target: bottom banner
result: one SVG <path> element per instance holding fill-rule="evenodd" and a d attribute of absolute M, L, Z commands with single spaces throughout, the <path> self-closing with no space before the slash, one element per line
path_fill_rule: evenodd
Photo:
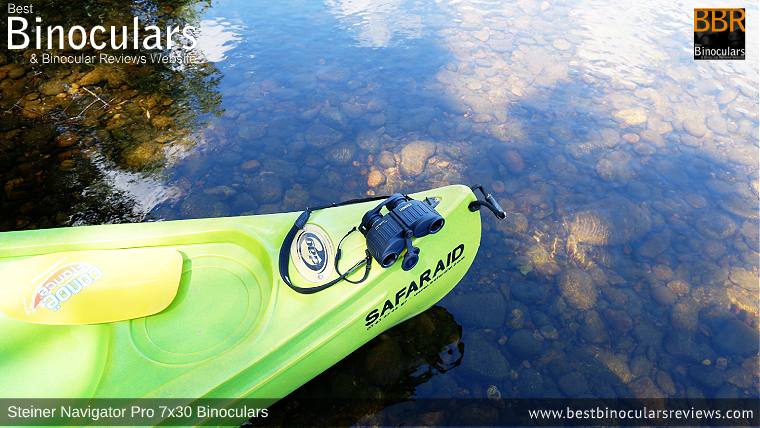
<path fill-rule="evenodd" d="M 348 399 L 340 400 L 301 399 L 297 408 L 272 406 L 274 399 L 0 399 L 0 426 L 81 426 L 232 425 L 269 426 L 291 425 L 308 426 L 335 425 L 336 421 L 349 425 L 506 426 L 555 426 L 559 425 L 606 426 L 612 425 L 627 426 L 651 425 L 672 426 L 760 426 L 760 398 L 746 399 L 420 399 L 391 404 L 381 401 Z"/>

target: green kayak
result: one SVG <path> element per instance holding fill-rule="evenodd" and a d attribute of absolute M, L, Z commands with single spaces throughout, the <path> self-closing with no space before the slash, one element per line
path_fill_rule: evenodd
<path fill-rule="evenodd" d="M 359 280 L 364 272 L 366 280 L 358 284 L 344 280 L 318 293 L 307 294 L 288 287 L 278 266 L 278 253 L 300 213 L 67 228 L 0 233 L 0 254 L 0 398 L 260 398 L 276 402 L 388 328 L 420 313 L 439 301 L 462 279 L 476 256 L 481 239 L 481 222 L 476 195 L 470 187 L 453 185 L 411 195 L 416 200 L 435 201 L 435 210 L 446 222 L 439 232 L 413 240 L 421 250 L 418 261 L 411 270 L 397 262 L 386 269 L 371 261 L 372 269 L 352 269 L 345 278 Z M 368 240 L 359 233 L 348 233 L 377 202 L 367 201 L 313 211 L 291 246 L 285 272 L 292 283 L 309 289 L 339 275 L 333 263 L 337 249 L 342 253 L 339 270 L 347 271 L 367 255 Z"/>

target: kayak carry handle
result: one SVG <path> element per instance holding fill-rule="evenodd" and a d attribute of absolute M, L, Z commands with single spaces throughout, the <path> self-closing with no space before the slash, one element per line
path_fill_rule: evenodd
<path fill-rule="evenodd" d="M 477 200 L 470 203 L 468 207 L 472 212 L 478 211 L 481 207 L 485 207 L 489 209 L 498 219 L 505 219 L 507 215 L 503 208 L 500 205 L 493 195 L 487 192 L 482 185 L 477 184 L 470 187 L 474 190 L 479 190 L 484 196 L 485 200 Z"/>

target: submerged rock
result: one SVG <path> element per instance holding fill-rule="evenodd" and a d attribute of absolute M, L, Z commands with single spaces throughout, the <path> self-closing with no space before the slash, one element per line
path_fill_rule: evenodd
<path fill-rule="evenodd" d="M 419 175 L 424 171 L 428 159 L 433 156 L 436 150 L 436 146 L 434 143 L 427 141 L 416 141 L 404 146 L 401 152 L 401 170 L 407 175 L 415 177 Z"/>
<path fill-rule="evenodd" d="M 138 145 L 125 151 L 123 158 L 127 166 L 130 168 L 139 170 L 159 163 L 164 160 L 164 152 L 162 146 L 156 143 L 148 142 Z"/>
<path fill-rule="evenodd" d="M 468 339 L 465 340 L 465 354 L 462 363 L 462 368 L 473 374 L 491 379 L 507 379 L 509 376 L 509 365 L 506 359 L 484 333 L 477 332 Z"/>
<path fill-rule="evenodd" d="M 640 255 L 649 258 L 653 258 L 670 248 L 671 242 L 671 233 L 667 230 L 663 230 L 653 234 L 646 240 L 642 244 L 638 249 Z"/>
<path fill-rule="evenodd" d="M 43 95 L 48 96 L 53 96 L 57 95 L 66 91 L 66 86 L 63 81 L 59 80 L 51 80 L 43 83 L 39 86 L 39 90 Z"/>
<path fill-rule="evenodd" d="M 593 310 L 587 311 L 584 316 L 584 323 L 581 331 L 583 338 L 592 343 L 603 343 L 609 340 L 609 337 L 605 326 L 601 318 L 597 312 Z"/>
<path fill-rule="evenodd" d="M 450 298 L 448 307 L 464 325 L 482 328 L 497 328 L 503 326 L 506 320 L 506 302 L 500 292 L 490 292 L 488 293 L 470 293 L 459 295 L 455 295 Z M 483 308 L 489 308 L 485 311 Z"/>
<path fill-rule="evenodd" d="M 305 137 L 307 143 L 313 147 L 324 148 L 335 144 L 342 139 L 342 134 L 338 131 L 320 122 L 315 122 L 306 130 Z"/>
<path fill-rule="evenodd" d="M 561 391 L 569 397 L 574 398 L 589 396 L 589 385 L 585 376 L 578 372 L 571 372 L 562 376 L 558 379 L 557 383 Z"/>
<path fill-rule="evenodd" d="M 632 108 L 615 111 L 613 116 L 620 120 L 626 125 L 632 126 L 642 124 L 647 121 L 647 115 L 645 109 L 635 108 Z"/>
<path fill-rule="evenodd" d="M 696 223 L 697 230 L 705 237 L 711 239 L 721 240 L 733 235 L 736 230 L 736 224 L 728 216 L 717 213 L 707 213 L 698 219 Z"/>
<path fill-rule="evenodd" d="M 729 355 L 737 355 L 745 358 L 758 352 L 758 339 L 757 332 L 741 321 L 734 319 L 728 319 L 719 323 L 715 329 L 715 333 L 711 338 L 713 346 Z"/>
<path fill-rule="evenodd" d="M 570 304 L 578 309 L 587 310 L 591 308 L 596 304 L 597 296 L 597 291 L 590 276 L 585 272 L 576 268 L 569 268 L 559 277 L 558 282 L 562 295 Z"/>
<path fill-rule="evenodd" d="M 577 243 L 585 243 L 593 245 L 614 245 L 623 244 L 640 237 L 647 233 L 651 229 L 652 223 L 651 217 L 648 210 L 623 198 L 610 198 L 599 201 L 594 207 L 577 212 L 569 217 L 564 219 L 563 224 L 565 228 L 569 233 L 569 239 Z"/>
<path fill-rule="evenodd" d="M 507 345 L 510 351 L 510 352 L 523 359 L 529 359 L 534 357 L 541 353 L 543 345 L 542 342 L 535 338 L 533 334 L 529 330 L 521 329 L 512 334 L 508 341 Z"/>
<path fill-rule="evenodd" d="M 374 169 L 368 173 L 367 182 L 368 187 L 376 187 L 381 185 L 385 183 L 386 179 L 385 175 L 379 170 Z"/>
<path fill-rule="evenodd" d="M 596 173 L 603 179 L 607 181 L 615 181 L 624 182 L 629 180 L 635 176 L 636 172 L 634 168 L 634 159 L 628 152 L 617 150 L 606 155 L 596 163 Z"/>

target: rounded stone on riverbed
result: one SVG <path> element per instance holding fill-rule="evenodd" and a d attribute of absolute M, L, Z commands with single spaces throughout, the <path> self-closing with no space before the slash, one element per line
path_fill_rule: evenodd
<path fill-rule="evenodd" d="M 711 239 L 721 240 L 733 235 L 736 230 L 736 226 L 735 222 L 725 215 L 712 212 L 702 216 L 697 220 L 696 225 L 697 230 L 705 237 Z"/>
<path fill-rule="evenodd" d="M 320 122 L 315 122 L 306 130 L 305 137 L 307 143 L 313 147 L 324 148 L 333 145 L 342 139 L 342 134 L 338 131 Z"/>
<path fill-rule="evenodd" d="M 465 353 L 462 363 L 462 368 L 466 371 L 479 376 L 492 379 L 507 379 L 509 376 L 509 365 L 507 361 L 498 349 L 484 333 L 478 332 L 469 337 L 465 337 Z"/>
<path fill-rule="evenodd" d="M 39 89 L 40 93 L 46 96 L 53 96 L 57 95 L 66 91 L 66 86 L 63 81 L 57 80 L 50 80 L 52 81 L 47 81 L 41 84 L 38 89 Z"/>
<path fill-rule="evenodd" d="M 675 293 L 671 289 L 666 286 L 653 286 L 651 291 L 653 299 L 662 305 L 668 306 L 673 304 L 677 301 L 677 297 Z"/>
<path fill-rule="evenodd" d="M 505 324 L 506 318 L 507 307 L 503 296 L 498 291 L 483 293 L 470 293 L 459 295 L 455 295 L 449 298 L 449 308 L 464 325 L 482 328 L 497 328 Z M 487 306 L 489 310 L 483 310 Z"/>
<path fill-rule="evenodd" d="M 625 109 L 614 112 L 613 116 L 621 121 L 626 125 L 631 126 L 639 125 L 645 123 L 647 120 L 647 115 L 645 110 L 640 108 L 631 108 L 629 109 Z"/>
<path fill-rule="evenodd" d="M 739 267 L 732 267 L 729 272 L 729 278 L 731 282 L 747 290 L 753 291 L 757 291 L 760 283 L 760 279 L 758 276 L 758 274 L 743 268 Z"/>
<path fill-rule="evenodd" d="M 386 179 L 385 175 L 381 171 L 374 169 L 368 174 L 367 183 L 368 187 L 376 187 L 381 185 L 385 183 Z"/>
<path fill-rule="evenodd" d="M 534 357 L 541 353 L 543 343 L 536 338 L 533 333 L 526 329 L 521 329 L 513 333 L 509 339 L 507 346 L 511 353 L 523 359 L 529 359 Z"/>
<path fill-rule="evenodd" d="M 525 164 L 523 159 L 519 152 L 515 150 L 508 150 L 504 152 L 502 159 L 504 164 L 510 172 L 515 173 L 519 173 L 523 171 L 525 167 Z"/>
<path fill-rule="evenodd" d="M 407 175 L 415 177 L 421 174 L 424 170 L 428 159 L 434 155 L 436 150 L 436 146 L 434 143 L 427 141 L 415 141 L 404 146 L 401 152 L 401 170 Z"/>
<path fill-rule="evenodd" d="M 257 160 L 250 160 L 245 162 L 241 165 L 241 169 L 247 171 L 253 170 L 259 167 L 261 163 Z"/>
<path fill-rule="evenodd" d="M 645 240 L 637 250 L 642 257 L 653 258 L 666 251 L 671 245 L 671 235 L 669 231 L 665 230 L 654 233 L 647 240 Z"/>
<path fill-rule="evenodd" d="M 64 148 L 69 147 L 75 145 L 78 141 L 78 137 L 74 132 L 68 131 L 61 134 L 56 138 L 55 142 L 56 146 L 60 148 Z"/>
<path fill-rule="evenodd" d="M 639 135 L 632 133 L 627 133 L 622 136 L 623 140 L 624 140 L 629 143 L 634 144 L 640 141 L 640 139 Z"/>
<path fill-rule="evenodd" d="M 395 157 L 392 152 L 386 151 L 380 153 L 378 161 L 379 165 L 385 168 L 392 168 L 396 166 L 396 161 Z"/>
<path fill-rule="evenodd" d="M 587 310 L 591 308 L 596 304 L 597 298 L 597 291 L 590 276 L 585 272 L 577 268 L 571 268 L 563 272 L 558 281 L 561 292 L 564 298 L 573 306 L 581 310 Z"/>

